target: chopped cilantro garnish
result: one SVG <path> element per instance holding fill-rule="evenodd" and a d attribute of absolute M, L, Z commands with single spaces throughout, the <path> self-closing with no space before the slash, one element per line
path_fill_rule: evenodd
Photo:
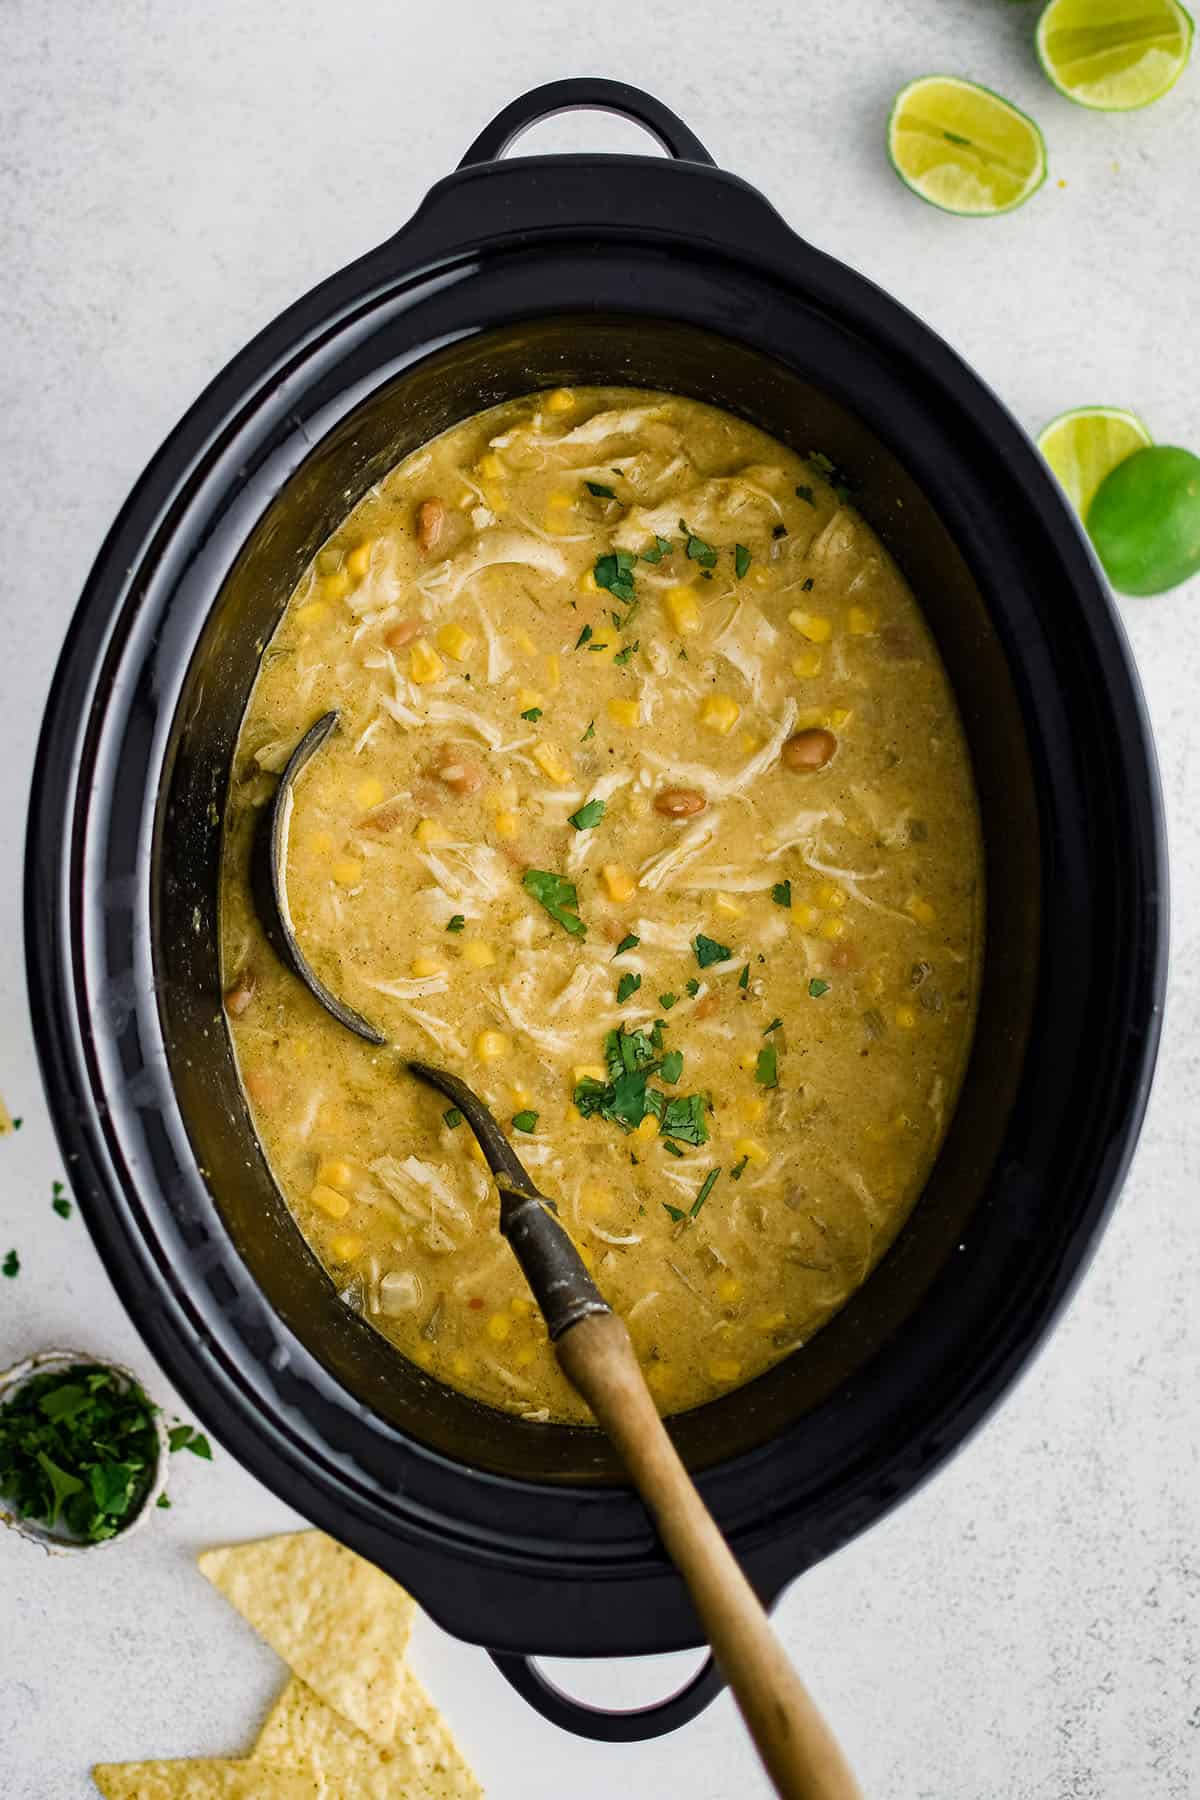
<path fill-rule="evenodd" d="M 681 1222 L 686 1220 L 687 1216 L 686 1212 L 682 1209 L 670 1203 L 664 1201 L 661 1204 L 672 1220 L 676 1222 Z"/>
<path fill-rule="evenodd" d="M 785 880 L 771 887 L 771 898 L 774 903 L 782 907 L 789 908 L 792 903 L 791 885 L 790 880 Z"/>
<path fill-rule="evenodd" d="M 616 496 L 611 487 L 588 480 L 585 484 L 589 493 L 596 497 L 615 500 Z"/>
<path fill-rule="evenodd" d="M 697 978 L 691 977 L 685 983 L 685 987 L 689 996 L 694 997 L 699 993 L 700 984 Z"/>
<path fill-rule="evenodd" d="M 575 649 L 582 647 L 590 641 L 593 636 L 593 628 L 589 625 L 584 625 L 576 641 Z"/>
<path fill-rule="evenodd" d="M 748 1156 L 744 1155 L 737 1164 L 730 1169 L 730 1179 L 734 1181 L 740 1180 L 748 1164 Z"/>
<path fill-rule="evenodd" d="M 515 1129 L 525 1133 L 533 1133 L 536 1129 L 539 1115 L 537 1111 L 523 1110 L 512 1116 L 512 1124 Z"/>
<path fill-rule="evenodd" d="M 810 577 L 804 580 L 802 584 L 802 591 L 809 592 L 813 590 L 814 586 L 814 579 Z"/>
<path fill-rule="evenodd" d="M 589 653 L 601 653 L 609 647 L 607 640 L 597 640 L 588 645 Z"/>
<path fill-rule="evenodd" d="M 718 554 L 714 547 L 693 533 L 682 517 L 678 523 L 686 541 L 686 554 L 689 559 L 697 561 L 703 569 L 710 570 L 716 565 Z"/>
<path fill-rule="evenodd" d="M 552 918 L 571 934 L 583 938 L 586 934 L 586 926 L 577 913 L 578 899 L 575 885 L 556 873 L 529 868 L 523 876 L 523 887 L 539 902 Z"/>
<path fill-rule="evenodd" d="M 614 656 L 613 661 L 615 665 L 625 666 L 630 658 L 640 647 L 640 642 L 636 640 L 631 644 L 626 646 Z"/>
<path fill-rule="evenodd" d="M 642 983 L 642 976 L 628 971 L 621 976 L 617 987 L 616 998 L 618 1004 L 622 1004 L 632 996 L 640 987 Z"/>
<path fill-rule="evenodd" d="M 677 1003 L 678 997 L 675 993 L 662 993 L 658 995 L 658 1003 L 665 1010 L 670 1010 Z"/>
<path fill-rule="evenodd" d="M 594 827 L 603 819 L 607 805 L 603 799 L 594 799 L 587 802 L 569 817 L 569 821 L 577 831 L 583 831 Z"/>
<path fill-rule="evenodd" d="M 619 943 L 614 953 L 614 957 L 639 946 L 641 939 L 636 935 L 631 933 L 626 935 Z"/>
<path fill-rule="evenodd" d="M 642 560 L 651 564 L 656 564 L 662 560 L 664 556 L 671 555 L 673 548 L 671 541 L 657 535 L 651 547 L 641 553 Z"/>
<path fill-rule="evenodd" d="M 466 922 L 465 915 L 459 914 L 455 914 L 449 920 L 445 928 L 448 932 L 455 933 L 462 932 L 465 928 Z"/>
<path fill-rule="evenodd" d="M 593 718 L 589 723 L 587 728 L 580 738 L 579 742 L 587 742 L 595 735 L 595 721 Z"/>
<path fill-rule="evenodd" d="M 21 1266 L 18 1253 L 15 1248 L 8 1251 L 0 1265 L 0 1269 L 5 1277 L 14 1278 L 18 1275 Z"/>
<path fill-rule="evenodd" d="M 751 565 L 752 559 L 749 549 L 745 546 L 739 543 L 734 548 L 736 578 L 740 581 L 745 577 Z"/>
<path fill-rule="evenodd" d="M 464 1115 L 458 1108 L 452 1107 L 443 1112 L 443 1119 L 446 1126 L 453 1131 L 463 1124 Z"/>
<path fill-rule="evenodd" d="M 776 1046 L 772 1043 L 761 1046 L 758 1054 L 755 1075 L 756 1082 L 764 1087 L 773 1088 L 778 1085 L 777 1056 Z"/>
<path fill-rule="evenodd" d="M 831 984 L 827 981 L 820 978 L 814 978 L 809 981 L 808 988 L 809 995 L 814 998 L 820 998 L 829 991 Z"/>
<path fill-rule="evenodd" d="M 537 722 L 543 716 L 541 707 L 533 706 L 521 712 L 520 717 L 525 720 L 532 722 Z"/>
<path fill-rule="evenodd" d="M 750 971 L 748 963 L 743 968 L 739 975 L 737 984 L 740 989 L 744 990 L 748 990 Z"/>
<path fill-rule="evenodd" d="M 673 1084 L 679 1080 L 683 1067 L 683 1053 L 678 1050 L 672 1050 L 663 1056 L 659 1071 L 663 1080 Z"/>
<path fill-rule="evenodd" d="M 680 1159 L 684 1154 L 677 1144 L 673 1142 L 668 1138 L 660 1138 L 663 1150 Z"/>
<path fill-rule="evenodd" d="M 692 945 L 699 967 L 706 968 L 713 964 L 731 960 L 732 952 L 729 948 L 700 933 L 693 941 Z"/>
<path fill-rule="evenodd" d="M 633 576 L 637 561 L 637 555 L 629 551 L 619 550 L 598 557 L 594 566 L 593 573 L 597 586 L 612 593 L 615 598 L 626 603 L 633 602 L 635 595 Z"/>
<path fill-rule="evenodd" d="M 781 1018 L 775 1017 L 763 1030 L 763 1036 L 767 1036 L 774 1031 L 782 1026 L 783 1022 Z"/>
<path fill-rule="evenodd" d="M 804 485 L 798 485 L 795 489 L 795 496 L 811 506 L 815 506 L 815 501 L 813 491 L 811 487 Z"/>
<path fill-rule="evenodd" d="M 707 1141 L 708 1133 L 704 1118 L 705 1101 L 701 1094 L 671 1098 L 662 1116 L 660 1127 L 662 1134 L 693 1145 L 698 1145 Z"/>
<path fill-rule="evenodd" d="M 772 537 L 778 540 L 788 536 L 787 527 L 781 523 L 777 523 L 772 529 Z"/>
<path fill-rule="evenodd" d="M 714 1168 L 706 1177 L 698 1192 L 690 1210 L 691 1219 L 697 1217 L 712 1191 L 721 1172 L 720 1168 Z"/>

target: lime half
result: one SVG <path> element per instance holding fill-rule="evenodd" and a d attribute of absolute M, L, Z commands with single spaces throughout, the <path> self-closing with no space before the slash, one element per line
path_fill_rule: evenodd
<path fill-rule="evenodd" d="M 1094 495 L 1108 474 L 1129 456 L 1153 442 L 1143 422 L 1134 413 L 1118 408 L 1096 406 L 1075 409 L 1059 415 L 1042 431 L 1037 440 L 1038 447 L 1082 520 L 1086 518 Z"/>
<path fill-rule="evenodd" d="M 1181 448 L 1153 445 L 1123 460 L 1102 483 L 1086 515 L 1087 529 L 1113 587 L 1127 595 L 1155 595 L 1179 584 L 1200 571 L 1200 458 Z"/>
<path fill-rule="evenodd" d="M 1046 175 L 1045 145 L 1039 128 L 1020 110 L 986 88 L 953 76 L 932 75 L 915 79 L 896 96 L 888 121 L 888 151 L 893 166 L 902 180 L 922 198 L 945 211 L 966 216 L 992 216 L 1018 207 L 1042 184 Z"/>
<path fill-rule="evenodd" d="M 1193 38 L 1193 21 L 1178 0 L 1052 0 L 1038 20 L 1037 49 L 1044 72 L 1059 91 L 1073 101 L 1092 109 L 1126 111 L 1146 106 L 1169 91 L 1187 64 Z"/>

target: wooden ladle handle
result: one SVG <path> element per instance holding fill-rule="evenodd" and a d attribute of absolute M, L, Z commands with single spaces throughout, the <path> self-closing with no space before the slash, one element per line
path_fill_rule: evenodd
<path fill-rule="evenodd" d="M 861 1790 L 836 1741 L 782 1647 L 761 1604 L 700 1497 L 663 1426 L 622 1321 L 611 1313 L 587 1316 L 565 1332 L 555 1345 L 560 1365 L 618 1451 L 632 1481 L 653 1516 L 663 1543 L 685 1581 L 716 1659 L 730 1685 L 765 1766 L 779 1794 L 787 1800 L 862 1800 Z"/>

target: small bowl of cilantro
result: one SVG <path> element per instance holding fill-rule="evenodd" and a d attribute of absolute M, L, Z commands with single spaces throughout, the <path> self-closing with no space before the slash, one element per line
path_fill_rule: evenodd
<path fill-rule="evenodd" d="M 165 1488 L 169 1453 L 167 1428 L 161 1412 L 127 1369 L 72 1352 L 47 1350 L 0 1374 L 0 1520 L 49 1550 L 74 1552 L 117 1542 L 144 1520 Z"/>

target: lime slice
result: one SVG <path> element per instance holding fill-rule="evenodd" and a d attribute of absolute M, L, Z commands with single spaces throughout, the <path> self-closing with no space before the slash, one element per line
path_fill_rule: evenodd
<path fill-rule="evenodd" d="M 1091 503 L 1102 481 L 1124 459 L 1153 442 L 1143 422 L 1133 413 L 1119 408 L 1096 407 L 1075 409 L 1061 414 L 1048 424 L 1036 440 L 1039 448 L 1081 519 L 1086 518 Z"/>
<path fill-rule="evenodd" d="M 1087 529 L 1111 583 L 1119 592 L 1131 595 L 1154 595 L 1176 586 L 1200 570 L 1200 458 L 1185 450 L 1165 445 L 1142 449 L 1121 462 L 1103 481 L 1086 515 Z"/>
<path fill-rule="evenodd" d="M 1052 0 L 1038 20 L 1037 49 L 1044 72 L 1059 91 L 1080 105 L 1099 110 L 1132 110 L 1152 103 L 1172 87 L 1188 62 L 1193 34 L 1193 21 L 1178 0 Z"/>
<path fill-rule="evenodd" d="M 1024 113 L 987 89 L 956 77 L 935 75 L 919 78 L 901 90 L 894 101 L 888 124 L 888 150 L 893 167 L 904 182 L 923 199 L 948 212 L 969 216 L 989 216 L 1011 210 L 1030 197 L 1047 176 L 1045 146 L 1040 130 Z"/>

